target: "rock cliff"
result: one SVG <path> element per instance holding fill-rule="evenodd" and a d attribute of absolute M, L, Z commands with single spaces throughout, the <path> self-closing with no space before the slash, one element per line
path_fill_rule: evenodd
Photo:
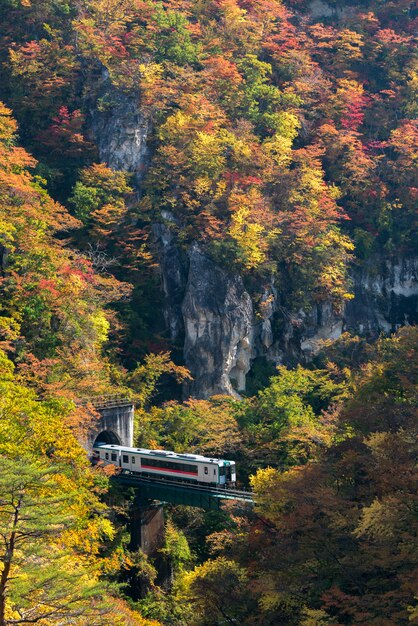
<path fill-rule="evenodd" d="M 176 342 L 184 340 L 184 324 L 182 312 L 182 305 L 186 289 L 189 267 L 188 258 L 181 251 L 175 240 L 169 227 L 163 223 L 157 223 L 153 225 L 153 234 L 158 247 L 160 271 L 162 287 L 165 298 L 164 315 L 169 335 L 172 341 Z M 172 215 L 164 215 L 168 221 L 172 221 Z"/>
<path fill-rule="evenodd" d="M 100 160 L 113 169 L 129 171 L 135 174 L 136 181 L 139 182 L 145 173 L 149 157 L 149 149 L 147 143 L 150 127 L 149 121 L 141 111 L 139 94 L 134 93 L 129 95 L 111 86 L 108 76 L 104 73 L 101 84 L 98 88 L 96 98 L 91 104 L 91 131 L 99 153 Z"/>
<path fill-rule="evenodd" d="M 189 252 L 189 272 L 182 307 L 185 334 L 184 343 L 184 359 L 194 378 L 185 391 L 187 395 L 198 397 L 207 397 L 214 394 L 234 394 L 232 380 L 238 389 L 245 389 L 245 376 L 251 367 L 253 314 L 253 308 L 250 296 L 245 290 L 241 278 L 230 274 L 218 267 L 202 253 L 197 245 L 193 245 Z"/>
<path fill-rule="evenodd" d="M 203 398 L 220 393 L 234 394 L 245 389 L 245 380 L 254 359 L 261 356 L 275 363 L 293 364 L 308 361 L 319 349 L 323 340 L 338 338 L 345 330 L 376 338 L 381 332 L 390 333 L 402 325 L 418 323 L 418 259 L 383 259 L 376 256 L 363 266 L 353 269 L 352 274 L 354 299 L 348 302 L 341 313 L 337 314 L 329 303 L 314 304 L 309 311 L 290 311 L 280 305 L 280 296 L 272 284 L 263 295 L 262 314 L 255 314 L 251 298 L 240 277 L 216 266 L 195 244 L 189 252 L 187 267 L 183 261 L 181 273 L 172 269 L 176 266 L 162 257 L 161 269 L 167 302 L 166 313 L 169 327 L 184 330 L 184 360 L 195 379 L 185 390 L 186 395 Z M 170 294 L 176 297 L 170 300 Z"/>

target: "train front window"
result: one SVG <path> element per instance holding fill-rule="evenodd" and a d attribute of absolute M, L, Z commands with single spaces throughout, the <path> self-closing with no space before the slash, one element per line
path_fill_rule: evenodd
<path fill-rule="evenodd" d="M 219 466 L 219 475 L 220 477 L 225 476 L 225 466 L 221 466 L 220 468 Z"/>
<path fill-rule="evenodd" d="M 226 466 L 225 471 L 226 469 L 226 480 L 229 481 L 231 480 L 231 466 L 229 465 L 230 466 Z"/>

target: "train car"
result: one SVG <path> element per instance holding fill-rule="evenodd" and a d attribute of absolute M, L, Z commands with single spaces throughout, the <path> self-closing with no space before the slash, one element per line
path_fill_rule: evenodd
<path fill-rule="evenodd" d="M 144 449 L 127 447 L 111 444 L 97 444 L 93 450 L 93 459 L 95 463 L 112 464 L 129 473 L 160 477 L 192 482 L 224 486 L 234 484 L 236 480 L 236 467 L 234 461 L 206 457 L 194 454 L 181 454 L 170 451 Z"/>

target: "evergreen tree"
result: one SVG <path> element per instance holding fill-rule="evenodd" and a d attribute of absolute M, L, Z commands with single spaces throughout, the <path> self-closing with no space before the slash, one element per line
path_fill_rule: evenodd
<path fill-rule="evenodd" d="M 55 624 L 64 619 L 75 619 L 74 623 L 100 623 L 100 614 L 105 607 L 100 600 L 104 585 L 99 583 L 94 572 L 87 570 L 81 556 L 69 549 L 66 536 L 78 521 L 73 511 L 78 499 L 77 490 L 69 488 L 58 466 L 49 466 L 43 462 L 33 460 L 1 458 L 0 463 L 0 535 L 1 539 L 0 556 L 1 569 L 0 584 L 0 626 L 29 623 Z"/>

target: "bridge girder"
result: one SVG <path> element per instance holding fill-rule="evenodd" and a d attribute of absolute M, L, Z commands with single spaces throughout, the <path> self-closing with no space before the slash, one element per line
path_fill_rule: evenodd
<path fill-rule="evenodd" d="M 141 499 L 150 501 L 155 500 L 172 504 L 189 506 L 201 508 L 208 510 L 220 510 L 224 502 L 233 500 L 244 502 L 249 505 L 253 505 L 253 499 L 251 493 L 241 492 L 235 492 L 232 490 L 211 489 L 185 483 L 174 483 L 157 479 L 143 478 L 127 474 L 119 474 L 113 477 L 119 484 L 136 488 L 137 492 Z"/>

